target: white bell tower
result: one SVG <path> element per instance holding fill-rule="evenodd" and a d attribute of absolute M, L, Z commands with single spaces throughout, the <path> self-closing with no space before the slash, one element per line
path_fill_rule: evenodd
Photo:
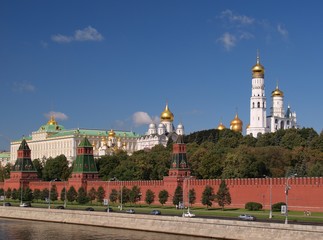
<path fill-rule="evenodd" d="M 253 66 L 252 71 L 252 92 L 250 100 L 250 124 L 246 132 L 247 136 L 249 134 L 256 138 L 259 133 L 263 134 L 263 133 L 267 132 L 266 121 L 266 99 L 265 95 L 264 72 L 264 67 L 260 63 L 259 53 L 257 51 L 257 56 L 256 65 Z"/>

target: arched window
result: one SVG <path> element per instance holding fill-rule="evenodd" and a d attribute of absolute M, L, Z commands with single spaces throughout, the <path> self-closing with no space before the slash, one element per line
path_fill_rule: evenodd
<path fill-rule="evenodd" d="M 258 108 L 260 108 L 260 102 L 258 102 L 257 105 Z"/>
<path fill-rule="evenodd" d="M 254 108 L 254 101 L 252 104 L 252 108 Z"/>
<path fill-rule="evenodd" d="M 284 121 L 281 121 L 280 126 L 281 129 L 284 129 Z"/>

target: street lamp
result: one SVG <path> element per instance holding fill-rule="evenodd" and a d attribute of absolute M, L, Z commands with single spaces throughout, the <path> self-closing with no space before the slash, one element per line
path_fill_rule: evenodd
<path fill-rule="evenodd" d="M 269 219 L 272 219 L 272 177 L 271 177 L 264 175 L 265 178 L 269 178 L 270 180 L 270 206 Z"/>
<path fill-rule="evenodd" d="M 62 180 L 56 178 L 52 180 L 49 182 L 49 202 L 48 209 L 52 208 L 51 207 L 51 192 L 52 182 L 55 181 L 60 181 Z M 66 188 L 65 191 L 66 193 Z"/>
<path fill-rule="evenodd" d="M 21 200 L 20 204 L 21 206 L 23 202 L 22 197 L 23 199 L 23 181 L 21 181 L 21 197 L 20 195 Z"/>
<path fill-rule="evenodd" d="M 109 204 L 110 200 L 109 191 L 109 185 L 111 181 L 117 181 L 119 180 L 115 177 L 112 178 L 106 182 L 108 183 L 107 190 L 107 194 L 108 200 L 107 198 L 108 202 L 107 207 L 107 211 L 109 214 Z"/>
<path fill-rule="evenodd" d="M 67 190 L 66 185 L 66 181 L 65 179 L 64 184 L 65 192 L 64 193 L 65 197 L 64 195 L 64 208 L 66 208 L 67 200 Z"/>
<path fill-rule="evenodd" d="M 291 186 L 289 184 L 289 179 L 293 178 L 293 177 L 297 176 L 296 172 L 295 174 L 292 174 L 287 177 L 286 182 L 285 189 L 286 201 L 286 205 L 285 220 L 285 224 L 288 224 L 288 193 L 291 188 Z"/>
<path fill-rule="evenodd" d="M 193 176 L 190 176 L 185 178 L 187 182 L 187 198 L 188 208 L 187 206 L 188 212 L 190 212 L 190 208 L 189 210 L 190 204 L 190 188 L 189 190 L 190 184 L 189 186 L 190 182 L 189 180 L 193 178 Z M 183 202 L 185 202 L 184 199 L 183 197 Z M 183 192 L 184 194 L 184 189 Z"/>

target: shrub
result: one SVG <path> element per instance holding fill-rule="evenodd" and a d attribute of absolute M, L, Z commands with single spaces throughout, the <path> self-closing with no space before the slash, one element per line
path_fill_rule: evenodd
<path fill-rule="evenodd" d="M 272 205 L 272 211 L 276 212 L 280 212 L 281 210 L 281 206 L 283 205 L 287 205 L 283 202 L 279 202 Z"/>
<path fill-rule="evenodd" d="M 245 209 L 252 211 L 262 210 L 261 209 L 263 208 L 262 204 L 255 202 L 249 202 L 245 204 Z"/>

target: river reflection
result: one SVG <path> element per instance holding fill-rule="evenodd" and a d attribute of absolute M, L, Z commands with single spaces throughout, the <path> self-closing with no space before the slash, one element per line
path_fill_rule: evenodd
<path fill-rule="evenodd" d="M 77 225 L 56 223 L 39 222 L 35 221 L 17 220 L 0 218 L 0 239 L 9 240 L 66 240 L 64 239 L 73 240 L 92 240 L 96 239 L 115 240 L 191 240 L 204 240 L 207 238 L 191 237 L 183 236 L 159 233 L 154 233 L 139 231 L 134 231 L 128 230 L 97 227 Z"/>

